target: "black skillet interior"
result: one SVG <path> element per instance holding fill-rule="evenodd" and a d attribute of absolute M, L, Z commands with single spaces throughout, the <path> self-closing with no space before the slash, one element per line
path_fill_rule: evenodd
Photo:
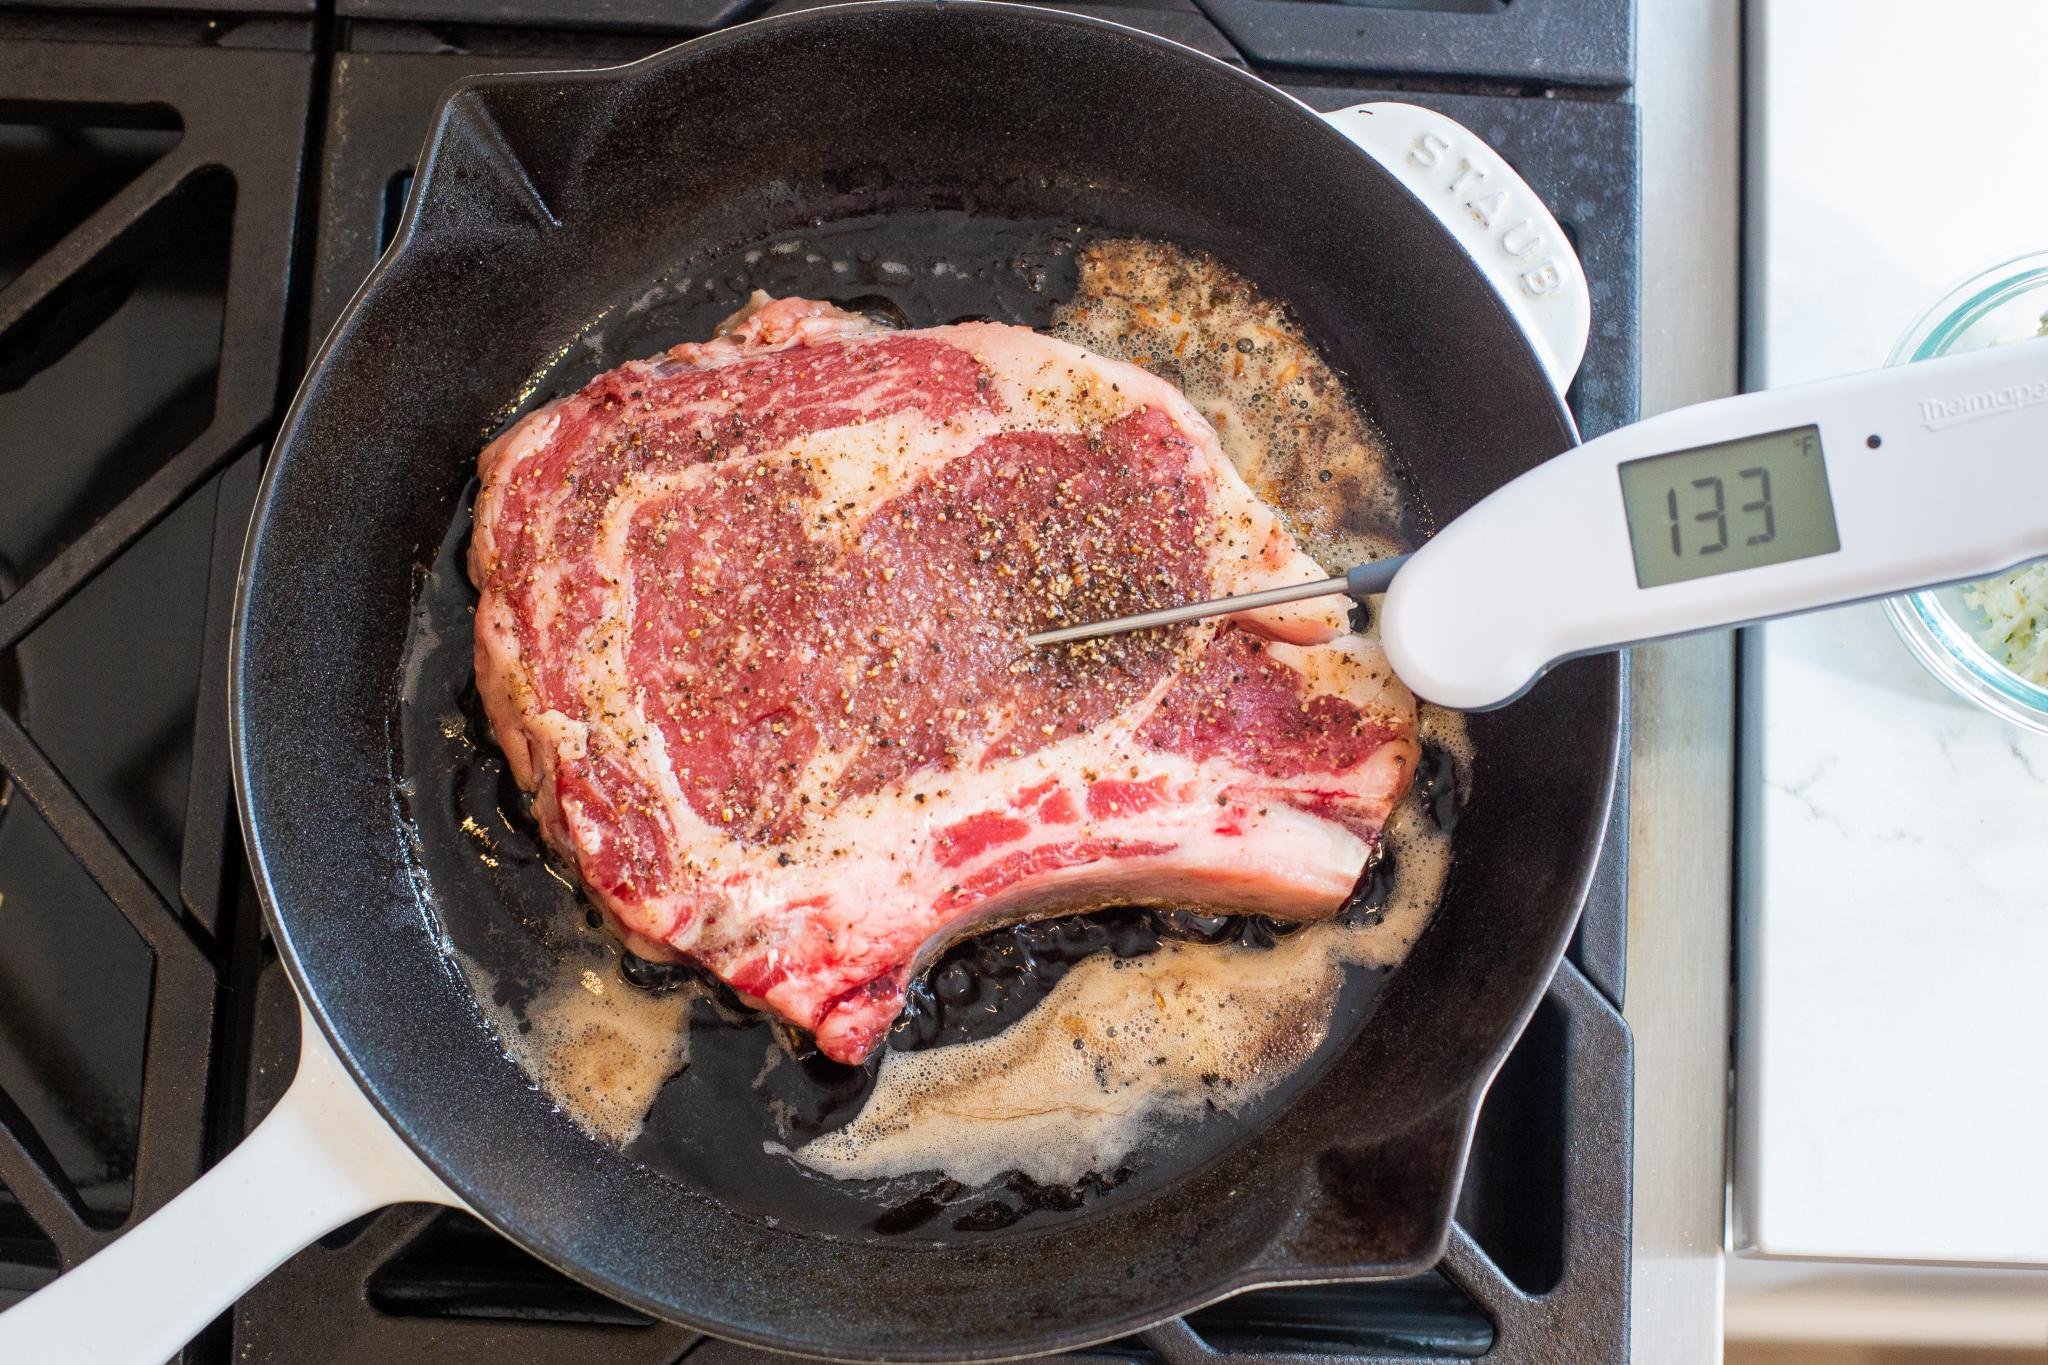
<path fill-rule="evenodd" d="M 1084 1216 L 1021 1222 L 1001 1236 L 877 1238 L 836 1226 L 807 1177 L 741 1195 L 725 1155 L 760 1142 L 732 1113 L 709 1112 L 695 1148 L 651 1168 L 585 1139 L 503 1060 L 446 948 L 496 908 L 508 923 L 558 912 L 497 879 L 418 816 L 438 778 L 405 728 L 404 689 L 454 692 L 445 649 L 401 657 L 481 443 L 510 413 L 593 371 L 694 331 L 751 283 L 798 288 L 746 254 L 806 234 L 875 234 L 873 276 L 823 293 L 888 297 L 921 323 L 958 310 L 1035 323 L 1058 288 L 1064 226 L 1159 236 L 1212 251 L 1285 301 L 1351 382 L 1440 518 L 1571 441 L 1568 419 L 1512 325 L 1449 238 L 1392 181 L 1288 99 L 1199 55 L 1092 21 L 1004 6 L 895 0 L 748 25 L 616 72 L 479 81 L 446 105 L 400 239 L 316 363 L 280 440 L 246 564 L 235 679 L 245 820 L 270 909 L 301 988 L 380 1109 L 482 1214 L 550 1261 L 613 1295 L 726 1336 L 839 1357 L 989 1357 L 1101 1338 L 1254 1282 L 1406 1270 L 1430 1261 L 1442 1242 L 1476 1099 L 1538 996 L 1574 921 L 1602 828 L 1617 735 L 1616 664 L 1588 659 L 1560 670 L 1512 708 L 1474 721 L 1481 766 L 1443 910 L 1351 1044 L 1257 1131 L 1210 1133 Z M 936 299 L 893 286 L 879 262 L 937 254 L 980 266 L 974 298 Z M 1042 287 L 1005 265 L 1044 252 Z"/>

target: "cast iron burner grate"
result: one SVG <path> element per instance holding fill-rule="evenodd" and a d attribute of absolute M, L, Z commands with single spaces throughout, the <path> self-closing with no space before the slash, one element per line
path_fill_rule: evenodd
<path fill-rule="evenodd" d="M 1297 69 L 1426 77 L 1440 75 L 1497 82 L 1530 94 L 1559 86 L 1615 91 L 1633 82 L 1633 0 L 1193 0 L 1254 64 Z"/>
<path fill-rule="evenodd" d="M 290 1077 L 298 1024 L 288 986 L 266 942 L 232 825 L 225 733 L 225 635 L 232 584 L 260 458 L 307 339 L 322 336 L 390 236 L 437 93 L 466 73 L 616 62 L 766 8 L 757 0 L 690 0 L 685 8 L 626 0 L 337 0 L 335 15 L 312 15 L 309 0 L 96 4 L 68 17 L 0 16 L 0 172 L 29 187 L 0 209 L 0 481 L 35 495 L 0 500 L 0 551 L 19 583 L 0 581 L 0 777 L 16 788 L 0 818 L 0 1188 L 0 1306 L 83 1258 L 178 1191 L 265 1111 Z M 1601 877 L 1571 955 L 1484 1107 L 1452 1243 L 1436 1271 L 1401 1281 L 1253 1292 L 1084 1356 L 1166 1362 L 1623 1361 L 1627 1336 L 1630 1050 L 1619 1012 L 1624 889 L 1619 810 Z M 1139 25 L 1236 62 L 1285 67 L 1290 90 L 1320 109 L 1387 96 L 1440 106 L 1501 148 L 1551 202 L 1588 264 L 1597 329 L 1571 401 L 1588 433 L 1628 421 L 1636 409 L 1636 141 L 1626 0 L 1146 0 L 1065 5 Z M 401 1206 L 339 1231 L 272 1274 L 183 1359 L 243 1362 L 355 1361 L 526 1362 L 771 1359 L 650 1320 L 564 1279 L 460 1213 Z"/>
<path fill-rule="evenodd" d="M 12 649 L 0 650 L 0 715 L 10 716 L 25 726 L 28 719 L 23 704 L 23 680 L 16 651 Z M 0 560 L 0 603 L 13 593 L 19 585 L 19 581 L 9 569 L 4 560 Z M 4 770 L 0 770 L 0 810 L 4 810 L 13 793 L 12 777 Z"/>
<path fill-rule="evenodd" d="M 236 876 L 225 746 L 225 635 L 237 544 L 253 498 L 257 462 L 276 418 L 309 89 L 310 31 L 254 26 L 226 47 L 78 41 L 111 29 L 8 18 L 0 51 L 0 166 L 11 189 L 0 215 L 0 547 L 15 577 L 0 597 L 0 765 L 14 788 L 0 813 L 0 911 L 8 918 L 0 987 L 0 1303 L 77 1264 L 186 1186 L 209 1160 L 218 1059 L 224 887 Z M 208 26 L 183 19 L 153 32 L 204 33 Z"/>

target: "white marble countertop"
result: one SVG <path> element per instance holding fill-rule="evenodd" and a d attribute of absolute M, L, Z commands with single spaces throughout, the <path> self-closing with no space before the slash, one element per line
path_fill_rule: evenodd
<path fill-rule="evenodd" d="M 1745 633 L 1738 844 L 1737 1065 L 1733 1234 L 1736 1250 L 1773 1256 L 2048 1265 L 2048 830 L 2048 737 L 2024 734 L 1952 696 L 1910 657 L 1874 604 L 1777 623 Z M 2048 50 L 2048 10 L 2030 0 L 1952 0 L 1938 7 L 1867 0 L 1760 0 L 1751 6 L 1747 388 L 1783 384 L 1879 364 L 1915 316 L 1961 276 L 2048 243 L 2048 179 L 2038 161 L 2048 116 L 2040 54 Z"/>

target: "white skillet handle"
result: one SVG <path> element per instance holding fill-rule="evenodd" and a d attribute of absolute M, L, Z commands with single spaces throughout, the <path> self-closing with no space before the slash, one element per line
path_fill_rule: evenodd
<path fill-rule="evenodd" d="M 267 1272 L 320 1236 L 359 1215 L 396 1202 L 421 1201 L 461 1206 L 459 1198 L 425 1167 L 365 1099 L 313 1022 L 301 1012 L 302 1049 L 294 1082 L 269 1115 L 233 1152 L 181 1195 L 70 1272 L 0 1316 L 0 1362 L 42 1365 L 161 1365 Z"/>
<path fill-rule="evenodd" d="M 1325 119 L 1402 182 L 1462 246 L 1499 295 L 1541 359 L 1555 389 L 1563 394 L 1583 358 L 1590 325 L 1590 298 L 1583 269 L 1566 235 L 1540 199 L 1498 153 L 1462 125 L 1435 111 L 1403 103 L 1379 102 L 1356 105 L 1326 114 Z"/>

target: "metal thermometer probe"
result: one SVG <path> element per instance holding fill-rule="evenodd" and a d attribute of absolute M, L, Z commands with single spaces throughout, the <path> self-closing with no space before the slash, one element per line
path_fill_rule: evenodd
<path fill-rule="evenodd" d="M 1386 592 L 1397 571 L 1411 556 L 1403 555 L 1370 562 L 1350 569 L 1345 575 L 1053 630 L 1027 636 L 1027 645 L 1034 648 L 1075 642 L 1122 633 L 1185 623 L 1210 617 L 1342 593 L 1361 603 L 1371 596 Z"/>
<path fill-rule="evenodd" d="M 1340 592 L 1359 598 L 1383 591 L 1379 635 L 1395 674 L 1424 699 L 1458 709 L 1486 709 L 1510 702 L 1556 662 L 1652 639 L 1734 625 L 1984 576 L 2048 554 L 2048 341 L 2031 341 L 1894 368 L 1701 403 L 1615 430 L 1537 465 L 1459 515 L 1412 555 L 1362 565 L 1343 577 L 1032 635 L 1030 645 L 1049 645 Z"/>

